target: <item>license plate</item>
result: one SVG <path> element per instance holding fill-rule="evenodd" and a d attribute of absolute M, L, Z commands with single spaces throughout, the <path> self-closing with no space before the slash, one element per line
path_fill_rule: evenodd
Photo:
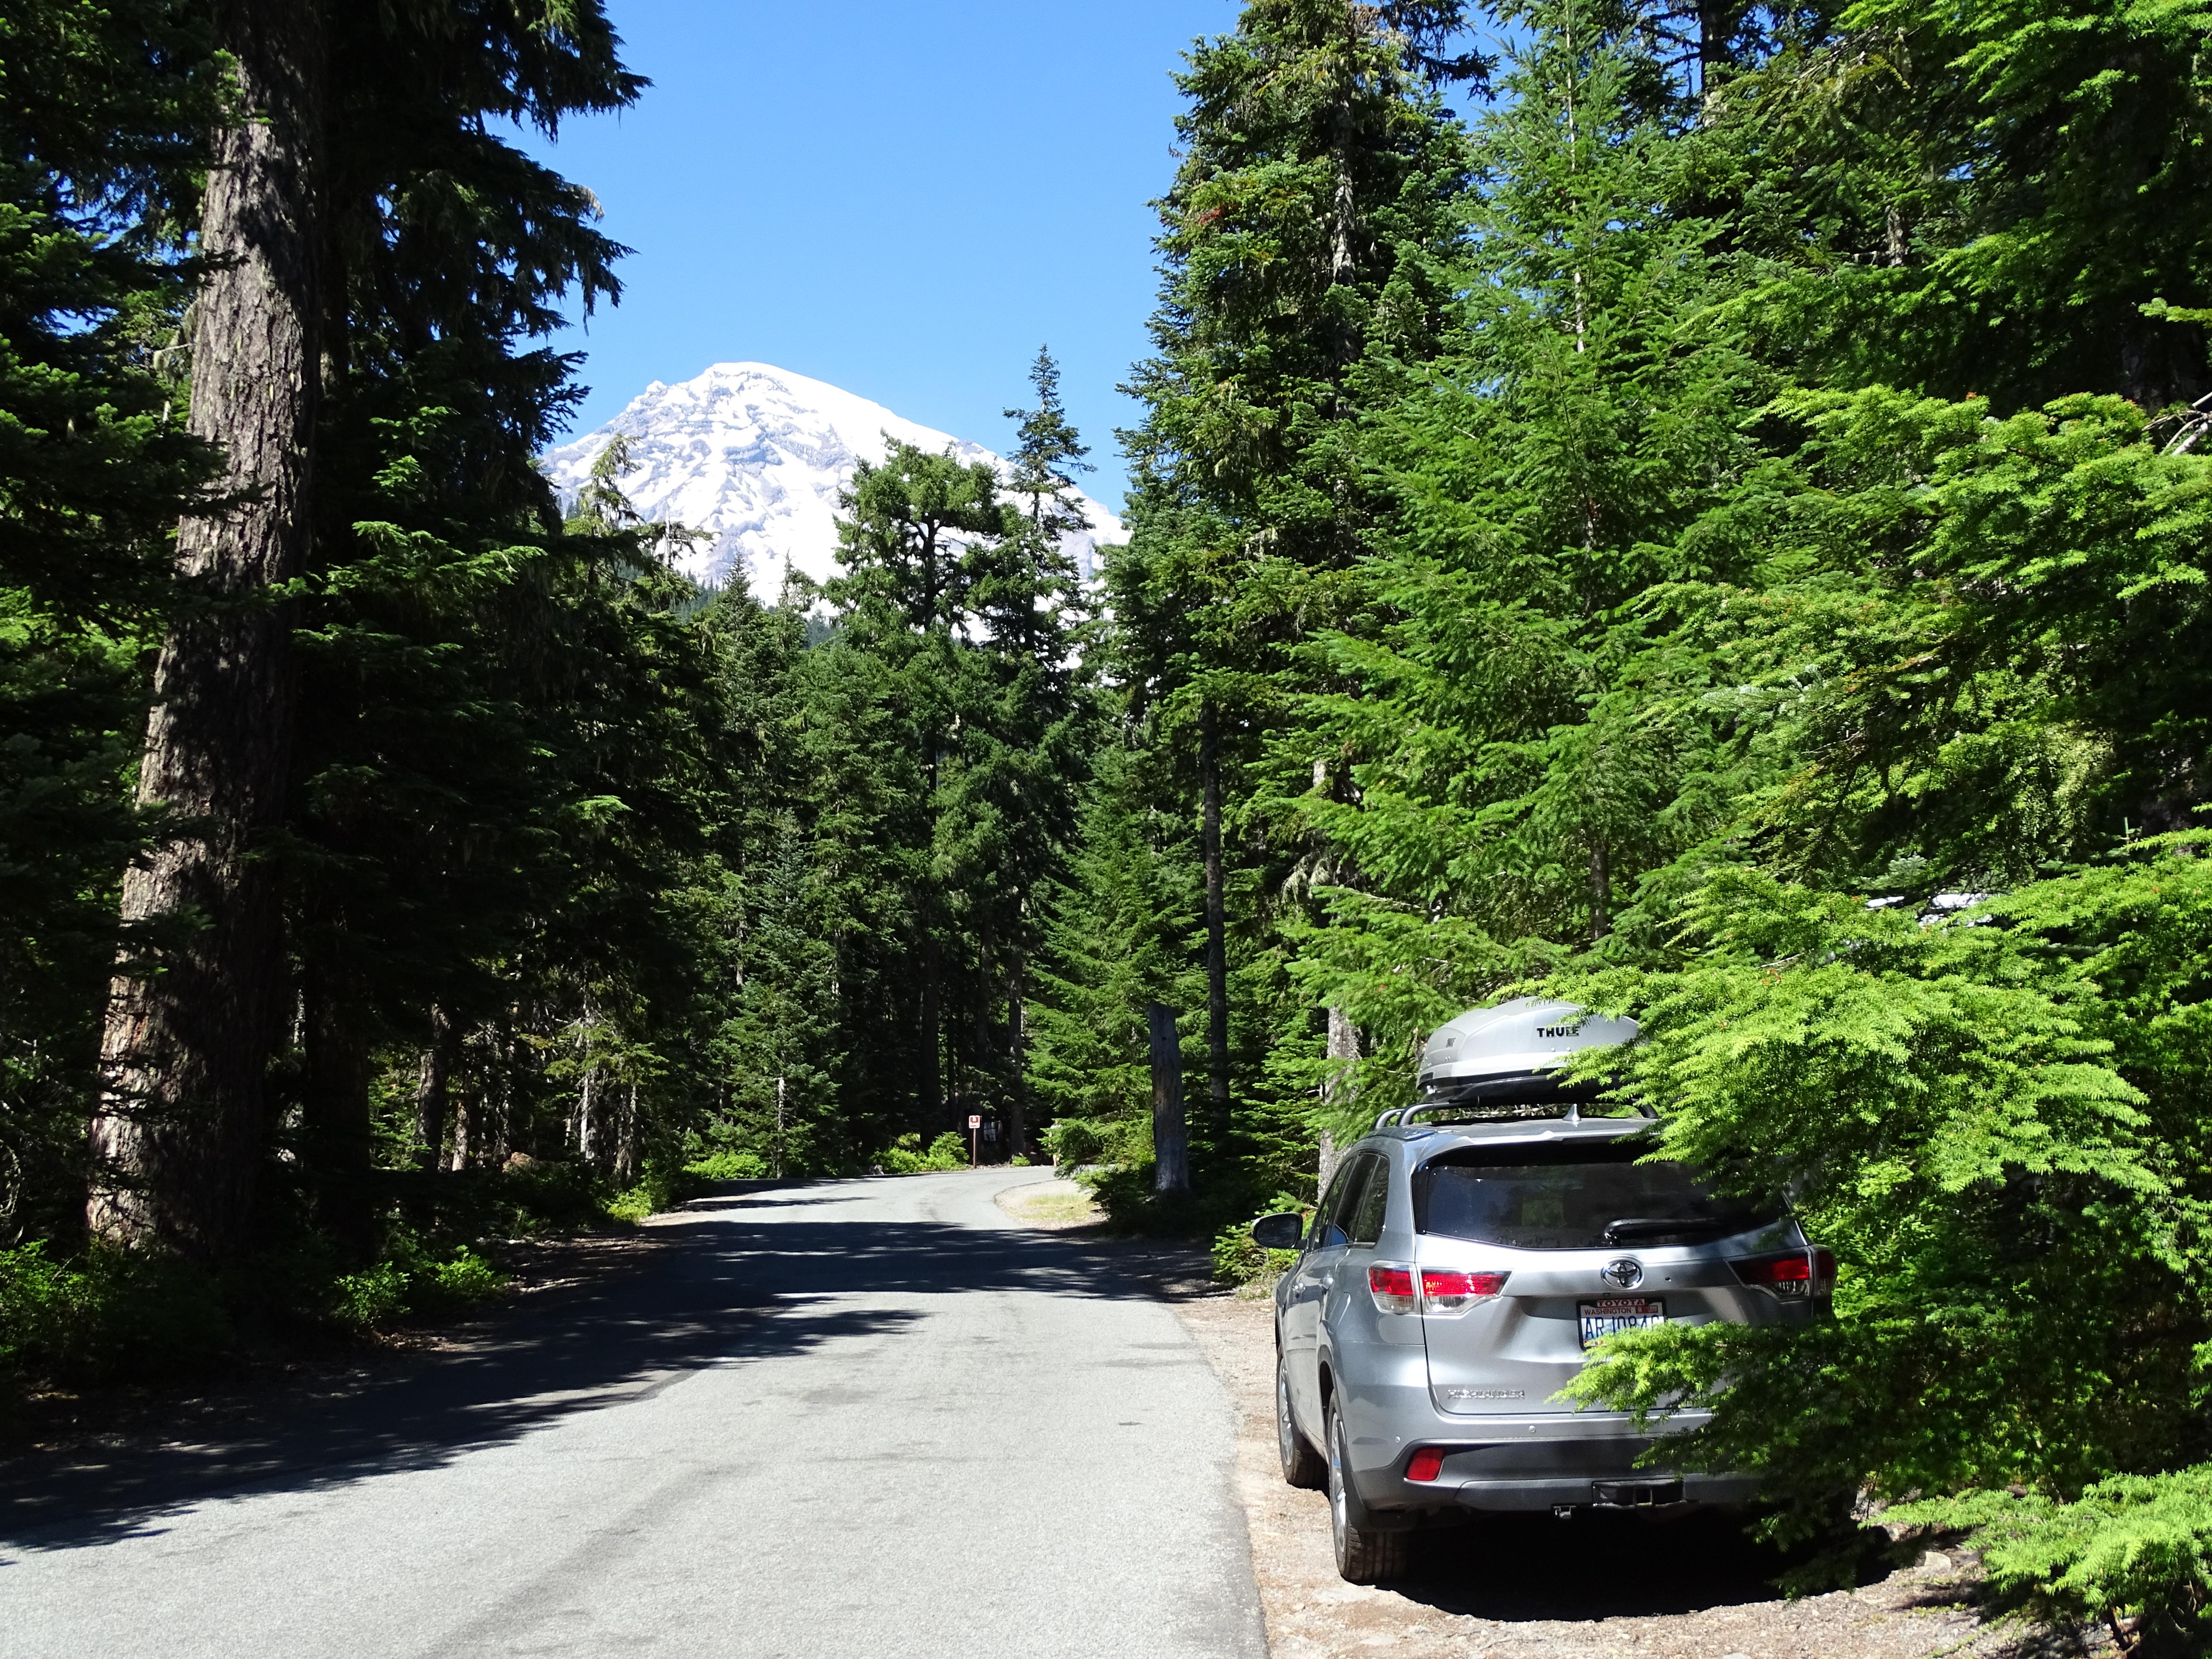
<path fill-rule="evenodd" d="M 1581 1346 L 1586 1348 L 1602 1338 L 1621 1331 L 1654 1327 L 1667 1322 L 1662 1299 L 1629 1296 L 1578 1303 Z"/>

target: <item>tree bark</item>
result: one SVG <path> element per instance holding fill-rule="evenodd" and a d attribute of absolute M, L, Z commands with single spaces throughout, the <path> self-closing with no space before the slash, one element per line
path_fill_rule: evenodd
<path fill-rule="evenodd" d="M 626 1189 L 635 1183 L 639 1176 L 638 1104 L 638 1086 L 632 1082 L 623 1095 L 615 1152 L 614 1178 L 617 1186 Z"/>
<path fill-rule="evenodd" d="M 465 1090 L 455 1106 L 452 1143 L 446 1166 L 450 1171 L 458 1172 L 471 1168 L 477 1114 L 474 1095 Z"/>
<path fill-rule="evenodd" d="M 1710 100 L 1718 75 L 1732 65 L 1731 41 L 1741 25 L 1743 9 L 1741 0 L 1701 0 L 1698 7 L 1698 29 L 1699 94 L 1701 100 Z"/>
<path fill-rule="evenodd" d="M 1594 841 L 1590 848 L 1590 891 L 1591 910 L 1590 940 L 1595 943 L 1605 938 L 1610 933 L 1611 881 L 1607 848 L 1602 841 Z"/>
<path fill-rule="evenodd" d="M 1009 992 L 1010 1056 L 1012 1073 L 1006 1108 L 1007 1156 L 1011 1158 L 1027 1156 L 1026 1109 L 1024 960 L 1018 951 L 1013 957 Z"/>
<path fill-rule="evenodd" d="M 1148 1009 L 1148 1035 L 1152 1094 L 1152 1130 L 1155 1157 L 1155 1193 L 1164 1195 L 1187 1196 L 1191 1191 L 1182 1069 L 1176 1015 L 1164 1005 L 1154 1001 Z"/>
<path fill-rule="evenodd" d="M 921 1073 L 921 1121 L 933 1127 L 939 1125 L 944 1108 L 941 995 L 939 982 L 939 956 L 933 931 L 925 921 L 922 932 L 921 957 L 921 986 L 920 1025 Z"/>
<path fill-rule="evenodd" d="M 1342 1009 L 1332 1006 L 1328 1011 L 1327 1055 L 1332 1062 L 1358 1060 L 1360 1052 L 1357 1029 Z M 1332 1130 L 1325 1127 L 1320 1133 L 1317 1157 L 1317 1194 L 1325 1194 L 1337 1166 L 1340 1152 Z M 1324 1105 L 1334 1108 L 1340 1098 L 1348 1099 L 1347 1084 L 1333 1070 L 1322 1089 Z"/>
<path fill-rule="evenodd" d="M 431 1041 L 422 1055 L 416 1091 L 416 1139 L 422 1148 L 420 1167 L 431 1170 L 440 1167 L 449 1110 L 453 1050 L 452 1020 L 442 1008 L 434 1004 L 430 1010 Z"/>
<path fill-rule="evenodd" d="M 325 64 L 320 8 L 311 0 L 234 0 L 217 9 L 222 46 L 233 55 L 246 118 L 216 135 L 201 238 L 212 270 L 194 305 L 191 432 L 226 447 L 227 509 L 182 523 L 175 557 L 182 605 L 158 659 L 137 799 L 168 816 L 165 839 L 125 873 L 120 914 L 130 939 L 112 986 L 102 1044 L 103 1092 L 89 1131 L 94 1166 L 86 1217 L 93 1235 L 113 1245 L 163 1247 L 206 1261 L 229 1258 L 244 1245 L 266 1126 L 264 1079 L 280 1010 L 281 902 L 267 845 L 282 814 L 295 720 L 289 610 L 276 591 L 302 569 L 307 532 L 313 431 L 319 392 L 318 270 Z"/>
<path fill-rule="evenodd" d="M 317 1217 L 349 1266 L 368 1261 L 377 1243 L 374 1196 L 368 1186 L 374 1167 L 374 1139 L 369 1097 L 369 1045 L 359 997 L 353 988 L 325 969 L 311 969 L 307 977 L 302 1153 L 315 1188 Z"/>
<path fill-rule="evenodd" d="M 1201 705 L 1200 730 L 1206 923 L 1209 1056 L 1209 1123 L 1218 1155 L 1227 1151 L 1231 1133 L 1228 1013 L 1225 963 L 1225 908 L 1222 847 L 1221 794 L 1218 715 L 1211 701 Z"/>

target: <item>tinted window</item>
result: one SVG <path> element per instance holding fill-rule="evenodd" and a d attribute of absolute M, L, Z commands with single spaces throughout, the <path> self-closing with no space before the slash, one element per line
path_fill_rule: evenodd
<path fill-rule="evenodd" d="M 1364 1154 L 1346 1160 L 1338 1170 L 1327 1194 L 1315 1212 L 1307 1247 L 1318 1249 L 1323 1244 L 1327 1228 L 1333 1223 L 1340 1227 L 1344 1226 L 1343 1213 L 1358 1191 L 1369 1157 Z"/>
<path fill-rule="evenodd" d="M 1352 1245 L 1373 1245 L 1379 1239 L 1383 1226 L 1389 1191 L 1389 1164 L 1385 1157 L 1370 1154 L 1365 1160 L 1368 1170 L 1364 1185 L 1348 1207 L 1348 1218 L 1341 1222 Z"/>
<path fill-rule="evenodd" d="M 1686 1167 L 1677 1164 L 1635 1164 L 1651 1146 L 1642 1136 L 1613 1140 L 1549 1146 L 1503 1146 L 1450 1152 L 1424 1167 L 1413 1180 L 1415 1225 L 1422 1232 L 1528 1249 L 1566 1249 L 1693 1243 L 1728 1237 L 1778 1219 L 1779 1206 L 1716 1194 Z"/>

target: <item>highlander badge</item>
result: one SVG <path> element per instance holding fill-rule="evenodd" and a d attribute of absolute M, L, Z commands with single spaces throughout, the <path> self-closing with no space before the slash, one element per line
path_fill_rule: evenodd
<path fill-rule="evenodd" d="M 1632 1258 L 1621 1258 L 1610 1262 L 1600 1270 L 1600 1277 L 1622 1289 L 1632 1289 L 1641 1284 L 1644 1271 L 1640 1262 Z"/>

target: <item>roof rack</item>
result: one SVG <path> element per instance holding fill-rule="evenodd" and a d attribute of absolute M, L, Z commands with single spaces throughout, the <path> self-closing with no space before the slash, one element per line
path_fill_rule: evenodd
<path fill-rule="evenodd" d="M 1468 1122 L 1558 1121 L 1574 1125 L 1583 1121 L 1580 1100 L 1570 1098 L 1555 1102 L 1486 1103 L 1477 1101 L 1432 1101 L 1389 1109 L 1378 1115 L 1371 1133 L 1393 1127 L 1407 1127 L 1417 1119 L 1432 1114 L 1453 1113 L 1457 1121 Z M 1658 1115 L 1647 1103 L 1638 1103 L 1637 1109 L 1641 1118 L 1656 1121 Z"/>

